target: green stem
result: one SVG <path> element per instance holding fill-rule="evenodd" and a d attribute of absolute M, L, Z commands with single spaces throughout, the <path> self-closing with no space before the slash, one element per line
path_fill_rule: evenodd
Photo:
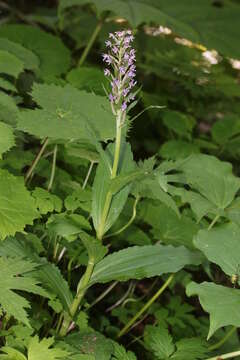
<path fill-rule="evenodd" d="M 39 151 L 32 164 L 28 170 L 25 176 L 25 182 L 26 184 L 28 180 L 31 176 L 42 155 L 45 149 L 48 144 L 49 140 L 50 139 L 46 138 L 45 139 Z"/>
<path fill-rule="evenodd" d="M 95 263 L 94 259 L 90 258 L 85 272 L 83 276 L 79 282 L 76 296 L 73 301 L 69 310 L 70 314 L 65 313 L 64 316 L 63 322 L 59 332 L 59 336 L 63 337 L 66 336 L 68 329 L 73 317 L 74 317 L 79 308 L 81 301 L 84 296 L 87 289 L 87 286 L 91 277 Z"/>
<path fill-rule="evenodd" d="M 50 179 L 48 187 L 48 191 L 52 191 L 51 190 L 53 183 L 55 175 L 56 168 L 56 164 L 57 150 L 57 143 L 54 148 L 53 155 L 53 161 L 51 173 Z"/>
<path fill-rule="evenodd" d="M 174 276 L 174 274 L 173 274 L 169 276 L 169 277 L 163 285 L 152 297 L 137 313 L 122 329 L 118 334 L 117 337 L 119 338 L 128 332 L 129 330 L 139 317 L 153 304 L 153 302 L 157 300 L 157 299 L 164 291 L 168 286 L 172 280 Z"/>
<path fill-rule="evenodd" d="M 87 45 L 84 50 L 79 60 L 78 65 L 79 66 L 81 66 L 84 62 L 90 50 L 98 35 L 102 27 L 103 23 L 101 20 L 97 25 L 89 40 Z"/>
<path fill-rule="evenodd" d="M 208 349 L 211 351 L 215 350 L 222 346 L 228 339 L 236 330 L 236 327 L 235 326 L 231 328 L 227 333 L 220 341 L 215 344 L 211 345 Z"/>
<path fill-rule="evenodd" d="M 239 356 L 240 356 L 240 350 L 234 352 L 223 354 L 224 355 L 219 355 L 215 357 L 212 357 L 205 360 L 223 360 L 233 358 Z"/>
<path fill-rule="evenodd" d="M 113 233 L 109 233 L 111 234 L 105 236 L 104 238 L 107 238 L 115 236 L 119 234 L 129 227 L 133 222 L 136 216 L 136 210 L 137 204 L 140 198 L 141 197 L 137 197 L 135 200 L 133 207 L 133 212 L 131 217 L 129 221 L 121 228 L 117 231 Z"/>
<path fill-rule="evenodd" d="M 103 292 L 87 307 L 87 311 L 88 310 L 94 306 L 99 302 L 107 295 L 108 295 L 110 291 L 111 293 L 111 291 L 118 283 L 118 281 L 113 282 L 104 292 Z"/>
<path fill-rule="evenodd" d="M 121 118 L 122 114 L 120 110 L 118 111 L 116 122 L 117 126 L 116 135 L 115 149 L 113 165 L 111 173 L 111 179 L 114 179 L 117 175 L 118 166 L 119 162 L 121 145 Z M 111 191 L 108 191 L 106 197 L 101 219 L 100 224 L 97 230 L 97 238 L 101 241 L 103 237 L 105 229 L 105 225 L 109 211 L 112 199 L 112 195 L 113 196 Z"/>
<path fill-rule="evenodd" d="M 214 219 L 212 221 L 208 227 L 207 231 L 208 230 L 212 230 L 211 229 L 215 224 L 219 218 L 220 216 L 221 215 L 216 215 Z"/>
<path fill-rule="evenodd" d="M 90 164 L 88 171 L 83 184 L 82 187 L 83 191 L 84 190 L 86 186 L 92 170 L 93 168 L 93 166 L 95 162 L 93 161 L 91 161 Z"/>

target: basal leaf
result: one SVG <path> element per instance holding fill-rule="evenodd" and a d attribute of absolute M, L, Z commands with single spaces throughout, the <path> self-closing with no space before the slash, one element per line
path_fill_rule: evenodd
<path fill-rule="evenodd" d="M 52 139 L 62 139 L 66 140 L 81 139 L 89 139 L 89 134 L 86 126 L 92 126 L 99 140 L 105 140 L 114 138 L 115 134 L 115 124 L 108 100 L 102 97 L 79 90 L 69 85 L 63 87 L 55 85 L 38 84 L 34 84 L 32 94 L 33 100 L 43 109 L 27 110 L 23 111 L 19 114 L 17 128 L 40 138 L 48 137 Z"/>
<path fill-rule="evenodd" d="M 23 297 L 15 293 L 13 290 L 20 290 L 29 292 L 37 294 L 48 297 L 48 295 L 42 288 L 37 285 L 38 281 L 34 277 L 30 276 L 25 276 L 25 274 L 30 272 L 34 270 L 38 265 L 19 259 L 12 259 L 0 257 L 0 265 L 1 271 L 0 286 L 1 290 L 0 295 L 0 304 L 3 308 L 9 315 L 14 316 L 18 320 L 28 325 L 29 325 L 27 314 L 24 308 L 30 308 L 28 301 Z"/>
<path fill-rule="evenodd" d="M 27 190 L 24 185 L 23 178 L 11 175 L 8 171 L 4 170 L 0 170 L 0 238 L 3 239 L 9 235 L 14 235 L 18 231 L 23 231 L 26 224 L 32 224 L 34 219 L 38 217 L 38 213 L 36 209 L 34 200 L 30 194 Z"/>
<path fill-rule="evenodd" d="M 23 71 L 24 65 L 23 67 L 23 62 L 20 60 L 14 55 L 9 52 L 4 50 L 0 50 L 0 73 L 3 73 L 14 77 L 17 78 L 19 74 Z"/>
<path fill-rule="evenodd" d="M 66 72 L 69 67 L 70 63 L 70 54 L 69 50 L 65 47 L 60 38 L 46 32 L 37 27 L 28 25 L 20 24 L 6 24 L 1 26 L 0 33 L 0 38 L 5 38 L 9 40 L 20 44 L 30 50 L 38 56 L 40 61 L 40 65 L 39 70 L 37 73 L 39 76 L 47 79 L 49 77 L 59 76 L 63 73 Z"/>
<path fill-rule="evenodd" d="M 198 284 L 192 281 L 187 287 L 186 291 L 188 296 L 198 295 L 201 304 L 204 310 L 210 314 L 210 326 L 208 336 L 208 340 L 220 327 L 231 325 L 239 327 L 240 325 L 240 290 L 226 287 L 221 285 L 217 285 L 213 283 L 205 282 Z"/>
<path fill-rule="evenodd" d="M 0 142 L 0 158 L 1 160 L 1 155 L 7 151 L 12 147 L 15 145 L 15 140 L 13 132 L 13 128 L 7 124 L 4 123 L 0 121 L 0 135 L 1 133 Z"/>
<path fill-rule="evenodd" d="M 124 249 L 107 256 L 96 265 L 90 283 L 92 284 L 100 282 L 101 283 L 105 283 L 112 280 L 125 281 L 129 279 L 139 279 L 157 276 L 167 273 L 174 273 L 182 269 L 185 265 L 196 264 L 200 264 L 200 258 L 198 254 L 191 252 L 182 246 L 178 247 L 157 245 L 140 246 L 136 246 Z"/>

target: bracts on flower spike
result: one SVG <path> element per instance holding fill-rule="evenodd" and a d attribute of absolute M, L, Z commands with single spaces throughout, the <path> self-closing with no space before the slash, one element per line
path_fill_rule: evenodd
<path fill-rule="evenodd" d="M 136 98 L 133 89 L 137 83 L 135 80 L 136 73 L 135 60 L 135 50 L 130 46 L 134 38 L 132 34 L 131 30 L 124 30 L 109 34 L 109 40 L 107 40 L 105 44 L 108 49 L 108 53 L 103 54 L 103 60 L 108 66 L 108 68 L 104 69 L 104 75 L 109 79 L 111 86 L 111 91 L 108 95 L 114 116 L 121 113 L 119 126 L 122 126 L 125 120 L 127 111 L 131 102 Z"/>

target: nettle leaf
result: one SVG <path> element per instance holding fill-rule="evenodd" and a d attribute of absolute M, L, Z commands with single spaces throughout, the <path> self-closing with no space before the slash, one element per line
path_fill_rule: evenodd
<path fill-rule="evenodd" d="M 196 154 L 185 160 L 179 167 L 186 177 L 186 182 L 195 192 L 182 189 L 179 190 L 179 194 L 182 196 L 182 200 L 190 203 L 194 212 L 195 212 L 199 221 L 203 216 L 210 212 L 221 215 L 223 214 L 223 210 L 229 206 L 234 199 L 235 196 L 240 187 L 240 179 L 236 177 L 232 174 L 232 166 L 230 163 L 224 162 L 212 156 L 200 154 Z"/>
<path fill-rule="evenodd" d="M 67 356 L 71 354 L 66 351 L 59 348 L 53 347 L 52 347 L 54 343 L 54 338 L 44 338 L 41 340 L 39 340 L 38 336 L 34 336 L 30 341 L 28 348 L 28 360 L 55 360 L 62 359 L 62 358 L 66 359 Z"/>
<path fill-rule="evenodd" d="M 42 288 L 37 285 L 38 281 L 33 277 L 26 274 L 36 269 L 38 265 L 27 261 L 15 258 L 15 259 L 6 258 L 0 257 L 0 265 L 1 271 L 0 286 L 1 290 L 0 295 L 0 304 L 3 308 L 9 315 L 14 316 L 18 320 L 30 326 L 25 308 L 30 308 L 28 301 L 23 297 L 15 293 L 13 290 L 20 290 L 29 292 L 43 296 L 48 297 L 48 294 Z"/>
<path fill-rule="evenodd" d="M 115 135 L 115 124 L 108 100 L 105 98 L 79 90 L 69 85 L 63 87 L 55 85 L 39 84 L 34 84 L 32 92 L 33 99 L 42 109 L 28 110 L 22 111 L 18 117 L 18 129 L 36 136 L 40 138 L 44 138 L 48 137 L 55 140 L 62 139 L 66 140 L 81 139 L 89 140 L 89 133 L 86 127 L 92 126 L 99 140 L 113 139 Z"/>
<path fill-rule="evenodd" d="M 0 120 L 10 124 L 13 125 L 15 125 L 18 113 L 19 113 L 17 106 L 12 97 L 2 92 L 0 92 Z"/>
<path fill-rule="evenodd" d="M 5 38 L 11 41 L 15 42 L 32 51 L 39 57 L 40 62 L 39 71 L 36 73 L 41 77 L 46 79 L 49 77 L 60 76 L 61 74 L 66 72 L 70 65 L 70 51 L 65 47 L 60 38 L 48 33 L 44 32 L 39 28 L 34 26 L 19 24 L 6 24 L 1 26 L 0 33 L 0 38 Z"/>
<path fill-rule="evenodd" d="M 36 207 L 39 211 L 42 214 L 46 214 L 49 212 L 57 211 L 55 212 L 61 212 L 62 206 L 62 200 L 57 196 L 48 192 L 48 191 L 42 188 L 36 187 L 32 193 L 32 196 L 35 198 L 36 202 Z"/>
<path fill-rule="evenodd" d="M 1 155 L 7 151 L 12 147 L 15 145 L 15 139 L 13 131 L 13 128 L 7 124 L 4 123 L 0 121 L 0 131 L 1 135 L 0 142 L 0 158 L 1 160 Z"/>
<path fill-rule="evenodd" d="M 33 71 L 37 70 L 40 64 L 40 63 L 39 59 L 35 53 L 28 49 L 24 47 L 18 43 L 11 41 L 5 38 L 0 38 L 0 49 L 8 52 L 14 55 L 20 60 L 22 61 L 24 68 L 24 69 L 33 70 Z"/>
<path fill-rule="evenodd" d="M 116 342 L 114 341 L 112 341 L 112 343 L 114 347 L 114 355 L 113 360 L 137 360 L 137 359 L 133 352 L 129 351 L 126 351 L 124 347 Z"/>
<path fill-rule="evenodd" d="M 97 68 L 91 67 L 85 67 L 81 66 L 83 67 L 76 68 L 72 70 L 68 73 L 66 78 L 68 82 L 78 89 L 83 89 L 89 92 L 93 92 L 97 94 L 103 95 L 105 94 L 103 89 L 103 85 L 106 89 L 108 85 L 108 81 L 104 75 L 103 71 Z"/>
<path fill-rule="evenodd" d="M 79 208 L 81 208 L 89 212 L 89 211 L 91 208 L 91 200 L 92 196 L 91 191 L 90 191 L 86 189 L 78 188 L 80 189 L 75 190 L 72 194 L 67 196 L 64 201 L 64 205 L 66 209 L 70 211 L 74 211 Z"/>
<path fill-rule="evenodd" d="M 85 230 L 91 230 L 91 227 L 88 221 L 82 215 L 78 214 L 72 214 L 62 213 L 60 214 L 55 214 L 50 217 L 47 223 L 47 227 L 50 232 L 56 236 L 60 236 L 65 238 L 69 240 L 69 241 L 77 239 L 76 238 L 76 236 Z"/>
<path fill-rule="evenodd" d="M 36 253 L 34 248 L 24 239 L 25 241 L 14 238 L 8 237 L 0 246 L 0 256 L 10 257 L 14 259 L 18 258 L 25 259 L 30 259 L 39 266 L 35 269 L 34 273 L 34 277 L 41 282 L 46 289 L 52 294 L 54 299 L 56 294 L 60 301 L 63 306 L 64 310 L 68 311 L 72 303 L 73 299 L 72 295 L 67 283 L 56 265 L 49 263 L 44 259 L 39 257 Z"/>
<path fill-rule="evenodd" d="M 93 3 L 96 7 L 98 14 L 107 11 L 111 11 L 119 17 L 126 19 L 134 29 L 142 23 L 154 23 L 171 28 L 173 32 L 196 43 L 200 43 L 211 49 L 214 48 L 227 55 L 238 58 L 240 54 L 238 47 L 236 45 L 239 38 L 240 32 L 238 24 L 240 9 L 238 5 L 229 2 L 222 4 L 221 9 L 216 6 L 207 0 L 203 0 L 197 3 L 193 0 L 183 0 L 177 3 L 172 3 L 167 0 L 114 0 L 110 1 L 106 0 L 102 1 L 94 0 L 60 0 L 59 9 L 60 16 L 66 8 L 76 5 L 83 5 L 87 3 Z M 204 14 L 208 14 L 207 18 Z"/>
<path fill-rule="evenodd" d="M 146 246 L 136 246 L 127 248 L 114 253 L 107 256 L 96 265 L 90 283 L 91 285 L 98 282 L 105 283 L 113 280 L 124 281 L 131 279 L 139 279 L 162 275 L 168 273 L 174 273 L 182 269 L 186 265 L 194 264 L 196 265 L 201 262 L 199 254 L 189 251 L 184 246 L 179 247 L 156 245 L 148 245 Z"/>
<path fill-rule="evenodd" d="M 0 73 L 3 73 L 14 77 L 17 78 L 18 76 L 23 70 L 24 69 L 23 62 L 20 60 L 14 55 L 4 50 L 0 50 Z"/>
<path fill-rule="evenodd" d="M 15 235 L 16 231 L 24 231 L 25 225 L 29 224 L 29 225 L 33 224 L 33 220 L 37 218 L 39 215 L 36 209 L 34 200 L 29 193 L 25 187 L 24 184 L 23 178 L 11 175 L 8 171 L 4 170 L 0 170 L 0 238 L 3 239 L 7 236 L 11 235 Z"/>
<path fill-rule="evenodd" d="M 175 349 L 172 338 L 169 334 L 167 329 L 161 326 L 153 326 L 149 325 L 145 327 L 144 336 L 144 341 L 149 349 L 153 352 L 157 359 L 167 359 L 171 356 Z"/>
<path fill-rule="evenodd" d="M 240 251 L 240 228 L 235 224 L 231 223 L 216 227 L 208 231 L 206 230 L 200 230 L 196 236 L 194 240 L 195 246 L 203 252 L 208 259 L 210 261 L 220 266 L 223 271 L 228 275 L 231 276 L 235 274 L 238 275 L 240 263 L 239 255 Z"/>
<path fill-rule="evenodd" d="M 183 245 L 194 249 L 193 242 L 193 237 L 197 232 L 199 228 L 198 225 L 185 215 L 178 216 L 172 209 L 163 204 L 156 202 L 148 201 L 144 201 L 141 205 L 141 210 L 140 215 L 143 221 L 149 224 L 153 227 L 152 231 L 156 239 L 161 239 L 164 243 L 168 244 L 177 245 Z"/>
<path fill-rule="evenodd" d="M 171 359 L 178 360 L 192 360 L 205 359 L 208 353 L 208 349 L 207 345 L 202 339 L 198 338 L 185 338 L 187 339 L 182 339 L 175 344 L 177 349 L 175 353 L 172 355 Z"/>
<path fill-rule="evenodd" d="M 97 168 L 96 175 L 94 181 L 93 187 L 92 210 L 92 216 L 95 229 L 98 230 L 100 225 L 107 194 L 111 187 L 111 173 L 107 161 L 101 160 Z M 104 229 L 104 233 L 106 233 L 114 223 L 117 219 L 123 208 L 127 200 L 130 190 L 130 185 L 127 185 L 118 192 L 113 196 L 110 208 L 108 214 Z M 135 168 L 135 164 L 133 160 L 133 157 L 131 149 L 130 144 L 123 142 L 121 146 L 121 150 L 119 166 L 119 175 L 123 175 L 128 173 Z M 105 154 L 110 154 L 113 158 L 114 148 L 114 144 L 109 144 L 105 150 Z"/>
<path fill-rule="evenodd" d="M 186 292 L 188 296 L 198 295 L 201 304 L 204 310 L 210 314 L 210 326 L 208 336 L 208 340 L 220 327 L 231 325 L 239 327 L 240 325 L 240 290 L 226 287 L 221 285 L 217 285 L 213 283 L 208 282 L 204 282 L 200 284 L 194 283 L 196 282 L 192 282 L 187 285 Z"/>

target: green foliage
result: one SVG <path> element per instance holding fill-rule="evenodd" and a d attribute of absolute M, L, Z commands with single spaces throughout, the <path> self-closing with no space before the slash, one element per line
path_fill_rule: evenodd
<path fill-rule="evenodd" d="M 14 136 L 12 127 L 7 124 L 0 122 L 0 129 L 2 136 L 0 144 L 0 156 L 16 144 L 15 143 Z"/>
<path fill-rule="evenodd" d="M 42 288 L 37 285 L 38 281 L 33 277 L 26 275 L 35 269 L 37 265 L 33 263 L 18 259 L 9 259 L 2 257 L 0 259 L 1 275 L 0 286 L 1 290 L 0 297 L 0 302 L 2 309 L 8 313 L 6 314 L 13 316 L 18 320 L 30 326 L 27 314 L 25 310 L 26 308 L 30 308 L 29 302 L 23 297 L 14 292 L 13 290 L 18 290 L 25 291 L 41 295 L 42 296 L 48 296 L 46 292 Z"/>

